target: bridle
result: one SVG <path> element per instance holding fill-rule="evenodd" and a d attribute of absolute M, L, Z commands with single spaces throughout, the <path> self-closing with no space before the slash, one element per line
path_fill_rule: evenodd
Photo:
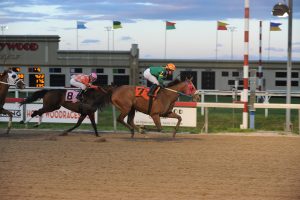
<path fill-rule="evenodd" d="M 179 91 L 173 89 L 167 88 L 162 88 L 172 92 L 174 92 L 180 95 L 190 97 L 191 97 L 192 99 L 193 95 L 189 95 Z M 197 89 L 196 92 L 197 94 Z M 188 82 L 187 84 L 189 84 Z"/>

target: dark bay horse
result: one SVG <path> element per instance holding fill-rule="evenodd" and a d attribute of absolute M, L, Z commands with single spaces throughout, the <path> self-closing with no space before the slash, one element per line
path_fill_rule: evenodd
<path fill-rule="evenodd" d="M 175 136 L 178 128 L 182 120 L 180 116 L 172 111 L 176 101 L 181 93 L 189 95 L 195 95 L 196 89 L 192 82 L 192 79 L 186 79 L 185 81 L 181 81 L 176 79 L 168 84 L 167 88 L 161 88 L 157 96 L 153 101 L 151 112 L 148 113 L 148 109 L 149 101 L 143 97 L 139 96 L 136 96 L 136 86 L 123 85 L 115 89 L 112 95 L 111 100 L 112 104 L 120 111 L 120 115 L 118 116 L 117 121 L 127 127 L 131 132 L 131 137 L 134 138 L 134 129 L 138 130 L 138 127 L 134 123 L 134 118 L 136 110 L 146 114 L 150 115 L 153 120 L 158 131 L 162 130 L 160 119 L 160 117 L 176 118 L 178 121 L 174 130 L 173 135 L 173 139 Z M 127 123 L 124 122 L 124 118 L 128 115 Z"/>
<path fill-rule="evenodd" d="M 14 86 L 18 89 L 24 89 L 25 87 L 25 85 L 21 78 L 20 80 L 18 76 L 14 71 L 10 70 L 6 70 L 1 74 L 0 75 L 0 114 L 5 114 L 9 116 L 8 128 L 6 132 L 8 134 L 10 131 L 12 124 L 12 116 L 13 116 L 11 112 L 3 108 L 8 91 L 8 90 L 10 86 Z"/>
<path fill-rule="evenodd" d="M 90 88 L 84 93 L 82 102 L 76 102 L 66 101 L 65 98 L 67 90 L 65 89 L 45 89 L 37 91 L 32 94 L 19 104 L 21 105 L 31 103 L 39 99 L 43 99 L 43 107 L 40 109 L 33 112 L 30 119 L 25 122 L 26 123 L 30 121 L 33 117 L 37 116 L 41 116 L 45 113 L 54 111 L 60 109 L 61 106 L 74 112 L 81 114 L 75 126 L 63 132 L 61 135 L 66 135 L 73 130 L 81 125 L 82 121 L 88 116 L 90 120 L 96 136 L 99 136 L 97 130 L 94 113 L 99 107 L 100 109 L 110 102 L 111 94 L 114 86 L 108 86 L 102 87 L 98 86 L 98 88 L 94 89 Z"/>

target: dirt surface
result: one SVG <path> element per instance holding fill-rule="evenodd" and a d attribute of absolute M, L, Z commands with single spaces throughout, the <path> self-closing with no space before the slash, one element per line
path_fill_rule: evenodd
<path fill-rule="evenodd" d="M 28 199 L 49 200 L 59 199 L 76 200 L 107 200 L 121 199 L 138 200 L 144 199 L 171 200 L 177 199 L 190 200 L 196 199 L 207 200 L 251 200 L 300 200 L 300 136 L 256 136 L 205 135 L 178 134 L 177 139 L 172 139 L 170 134 L 149 134 L 143 135 L 137 134 L 135 139 L 130 139 L 130 134 L 126 133 L 118 134 L 111 133 L 102 135 L 101 139 L 87 133 L 75 133 L 65 137 L 58 136 L 59 132 L 37 132 L 12 130 L 10 136 L 0 135 L 0 200 L 24 200 Z"/>

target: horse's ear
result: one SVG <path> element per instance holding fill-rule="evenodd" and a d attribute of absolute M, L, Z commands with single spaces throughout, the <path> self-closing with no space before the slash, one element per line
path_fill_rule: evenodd
<path fill-rule="evenodd" d="M 193 76 L 190 76 L 190 79 L 188 80 L 192 81 L 193 80 Z"/>

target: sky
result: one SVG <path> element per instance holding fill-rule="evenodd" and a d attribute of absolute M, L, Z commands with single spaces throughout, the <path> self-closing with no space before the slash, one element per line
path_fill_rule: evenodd
<path fill-rule="evenodd" d="M 140 51 L 140 58 L 159 59 L 165 58 L 172 59 L 216 59 L 216 45 L 219 60 L 242 60 L 244 52 L 244 0 L 150 0 L 146 1 L 138 0 L 112 0 L 108 1 L 92 0 L 0 0 L 0 25 L 9 27 L 0 33 L 6 35 L 56 35 L 60 36 L 59 50 L 76 50 L 78 45 L 78 50 L 129 50 L 132 44 L 138 44 Z M 250 0 L 250 17 L 249 60 L 259 60 L 259 21 L 263 20 L 262 45 L 262 60 L 287 60 L 288 19 L 271 16 L 272 7 L 279 2 L 288 4 L 288 0 Z M 300 61 L 300 0 L 293 0 L 293 23 L 292 60 Z M 235 27 L 235 31 L 217 31 L 217 20 L 227 23 L 229 27 Z M 283 23 L 280 27 L 282 31 L 269 31 L 270 22 Z M 112 27 L 113 21 L 120 21 L 123 28 L 107 31 L 107 27 Z M 166 21 L 175 22 L 176 29 L 166 31 Z M 77 21 L 85 21 L 86 29 L 76 29 Z"/>

